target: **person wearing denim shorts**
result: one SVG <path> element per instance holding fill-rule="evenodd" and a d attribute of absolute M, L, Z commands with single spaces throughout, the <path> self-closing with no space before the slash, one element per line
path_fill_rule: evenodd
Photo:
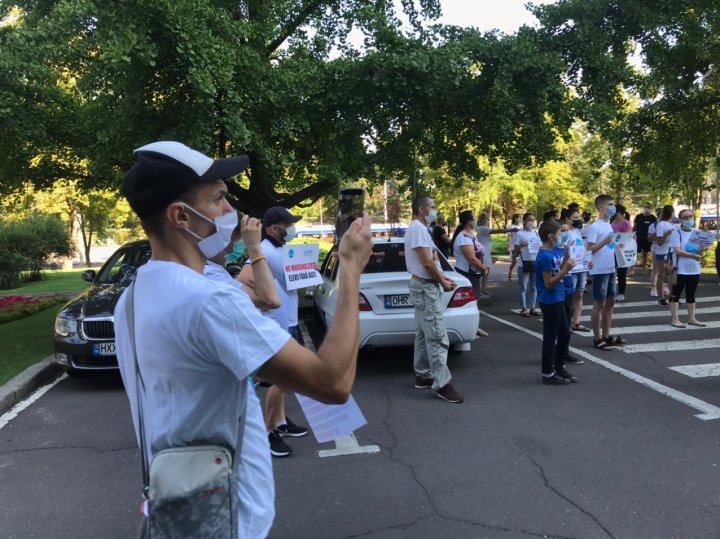
<path fill-rule="evenodd" d="M 587 247 L 591 254 L 590 267 L 589 272 L 592 278 L 593 292 L 593 307 L 591 316 L 594 336 L 593 343 L 598 350 L 612 351 L 615 345 L 625 344 L 625 340 L 620 337 L 614 337 L 610 335 L 610 329 L 617 290 L 615 276 L 615 251 L 614 234 L 609 221 L 615 215 L 616 210 L 613 198 L 608 195 L 600 195 L 595 200 L 595 205 L 598 211 L 598 218 L 588 227 L 587 242 Z"/>

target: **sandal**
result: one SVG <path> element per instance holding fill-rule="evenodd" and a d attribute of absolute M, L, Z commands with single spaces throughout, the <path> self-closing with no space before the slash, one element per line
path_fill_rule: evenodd
<path fill-rule="evenodd" d="M 612 337 L 614 336 L 610 336 L 605 340 L 612 346 L 618 346 L 626 344 L 627 342 L 626 340 L 618 336 Z"/>
<path fill-rule="evenodd" d="M 536 309 L 531 309 L 530 311 L 530 315 L 539 317 L 542 316 L 542 312 Z"/>
<path fill-rule="evenodd" d="M 689 325 L 700 327 L 706 327 L 708 326 L 704 323 L 696 322 L 688 322 Z"/>
<path fill-rule="evenodd" d="M 596 349 L 604 351 L 615 351 L 616 349 L 613 345 L 602 339 L 593 339 L 593 344 Z"/>
<path fill-rule="evenodd" d="M 526 309 L 522 309 L 519 314 L 523 317 L 530 317 L 530 312 Z"/>
<path fill-rule="evenodd" d="M 682 323 L 675 323 L 671 322 L 670 326 L 677 328 L 686 328 L 686 325 Z"/>
<path fill-rule="evenodd" d="M 572 331 L 588 332 L 591 330 L 581 324 L 576 324 L 571 327 Z"/>

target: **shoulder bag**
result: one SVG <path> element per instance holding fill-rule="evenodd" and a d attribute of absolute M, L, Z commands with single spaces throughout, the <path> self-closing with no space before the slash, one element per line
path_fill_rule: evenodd
<path fill-rule="evenodd" d="M 135 280 L 127 290 L 126 309 L 129 334 L 132 347 L 136 376 L 138 421 L 143 481 L 143 494 L 146 502 L 147 518 L 141 529 L 141 536 L 153 539 L 209 538 L 237 539 L 238 535 L 238 511 L 237 472 L 241 458 L 247 403 L 247 383 L 242 396 L 234 458 L 229 448 L 219 445 L 192 445 L 168 448 L 155 454 L 148 466 L 146 451 L 146 445 L 141 395 L 146 392 L 137 357 L 134 324 L 134 310 L 133 301 Z"/>
<path fill-rule="evenodd" d="M 674 256 L 673 248 L 670 248 L 668 252 L 668 262 L 665 267 L 665 272 L 663 278 L 664 283 L 670 286 L 675 286 L 677 283 L 677 271 L 676 256 Z M 679 229 L 677 230 L 680 239 L 680 243 L 682 246 L 682 236 Z"/>

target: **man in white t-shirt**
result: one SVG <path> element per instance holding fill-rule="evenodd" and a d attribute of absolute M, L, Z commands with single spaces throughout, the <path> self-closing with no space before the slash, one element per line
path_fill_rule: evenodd
<path fill-rule="evenodd" d="M 592 277 L 593 297 L 593 306 L 591 315 L 594 337 L 594 345 L 597 349 L 608 351 L 613 350 L 614 346 L 625 344 L 625 340 L 620 337 L 614 337 L 610 335 L 610 329 L 617 290 L 615 276 L 615 250 L 614 235 L 610 222 L 616 211 L 613 197 L 606 195 L 600 195 L 595 200 L 595 205 L 598 211 L 598 218 L 587 227 L 587 249 L 591 254 L 589 273 Z"/>
<path fill-rule="evenodd" d="M 404 241 L 406 265 L 411 277 L 409 284 L 410 293 L 414 303 L 416 331 L 414 354 L 415 387 L 419 389 L 432 388 L 438 397 L 448 402 L 461 403 L 463 398 L 450 382 L 452 377 L 447 366 L 447 357 L 449 346 L 441 301 L 442 291 L 452 291 L 457 285 L 443 273 L 438 260 L 437 249 L 429 232 L 427 226 L 437 215 L 435 203 L 429 195 L 417 195 L 412 202 L 413 219 L 406 232 Z"/>
<path fill-rule="evenodd" d="M 268 536 L 274 516 L 274 491 L 269 452 L 259 402 L 248 380 L 255 371 L 263 378 L 325 402 L 345 403 L 353 385 L 359 339 L 358 310 L 359 277 L 372 249 L 369 219 L 355 221 L 339 246 L 344 278 L 340 284 L 338 314 L 317 354 L 296 343 L 270 319 L 262 316 L 242 290 L 207 279 L 202 273 L 207 260 L 228 247 L 238 216 L 226 199 L 227 189 L 224 180 L 241 172 L 249 165 L 247 156 L 214 160 L 178 142 L 164 141 L 150 144 L 134 150 L 137 160 L 122 182 L 122 191 L 147 233 L 152 251 L 152 259 L 137 271 L 134 294 L 134 342 L 130 341 L 125 294 L 119 299 L 114 316 L 118 364 L 129 400 L 136 436 L 146 441 L 144 458 L 149 462 L 158 451 L 199 442 L 221 444 L 238 451 L 238 524 L 240 537 L 256 538 Z M 245 423 L 243 447 L 235 448 L 240 423 Z M 138 393 L 135 352 L 142 382 Z M 142 408 L 144 429 L 141 437 L 138 411 Z M 246 401 L 245 419 L 239 416 Z"/>

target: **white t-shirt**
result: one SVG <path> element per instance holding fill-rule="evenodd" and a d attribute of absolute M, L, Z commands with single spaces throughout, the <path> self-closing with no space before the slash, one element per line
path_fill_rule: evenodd
<path fill-rule="evenodd" d="M 260 315 L 246 294 L 236 287 L 213 281 L 188 267 L 172 262 L 152 260 L 137 270 L 134 301 L 136 348 L 145 391 L 142 404 L 148 457 L 161 450 L 201 440 L 211 444 L 221 444 L 234 448 L 237 437 L 238 416 L 242 400 L 247 398 L 246 424 L 238 476 L 240 537 L 264 537 L 269 533 L 274 517 L 274 487 L 268 440 L 259 401 L 248 378 L 285 345 L 290 336 L 273 321 Z M 125 302 L 127 294 L 123 294 L 117 304 L 114 317 L 118 364 L 128 397 L 137 437 L 139 433 L 135 365 L 128 331 Z"/>
<path fill-rule="evenodd" d="M 406 232 L 404 240 L 406 265 L 408 272 L 419 277 L 424 278 L 431 279 L 432 277 L 423 266 L 417 253 L 416 248 L 423 247 L 428 248 L 432 257 L 437 249 L 429 232 L 426 226 L 425 226 L 416 219 L 413 219 Z M 435 263 L 439 270 L 441 270 L 441 266 L 436 258 Z"/>
<path fill-rule="evenodd" d="M 678 274 L 685 275 L 699 275 L 701 272 L 701 264 L 699 260 L 684 256 L 678 256 L 672 251 L 672 258 L 676 261 L 675 264 L 678 268 Z M 673 232 L 668 239 L 668 244 L 671 249 L 677 247 L 685 251 L 690 252 L 694 246 L 688 247 L 688 242 L 693 231 L 686 231 L 682 229 L 678 229 Z"/>
<path fill-rule="evenodd" d="M 589 271 L 590 275 L 606 274 L 615 272 L 615 243 L 611 242 L 590 256 L 593 267 Z M 595 244 L 602 243 L 609 235 L 613 235 L 613 231 L 611 226 L 608 221 L 598 218 L 587 228 L 587 240 L 588 244 Z"/>
<path fill-rule="evenodd" d="M 287 331 L 289 328 L 289 314 L 287 311 L 291 303 L 287 294 L 276 279 L 274 279 L 275 285 L 281 302 L 281 306 L 275 309 L 265 310 L 259 310 L 262 315 L 272 319 L 283 329 Z M 216 281 L 223 282 L 236 287 L 243 291 L 243 283 L 232 277 L 223 266 L 212 261 L 208 260 L 204 270 L 204 275 L 209 278 Z"/>
<path fill-rule="evenodd" d="M 656 232 L 656 223 L 652 223 L 648 228 L 648 235 L 654 235 Z M 657 247 L 657 240 L 655 237 L 652 241 L 651 246 L 651 252 L 655 254 Z"/>
<path fill-rule="evenodd" d="M 466 272 L 470 272 L 477 273 L 477 270 L 473 267 L 472 269 L 469 261 L 463 252 L 462 247 L 467 245 L 471 246 L 474 253 L 478 252 L 483 248 L 482 244 L 473 237 L 468 235 L 464 232 L 460 232 L 457 236 L 453 244 L 453 255 L 456 260 L 456 268 Z"/>
<path fill-rule="evenodd" d="M 527 242 L 529 245 L 520 249 L 521 257 L 521 261 L 534 261 L 542 245 L 542 242 L 539 237 L 538 233 L 534 229 L 529 231 L 524 229 L 518 231 L 514 234 L 513 247 L 515 247 L 523 243 Z"/>
<path fill-rule="evenodd" d="M 274 277 L 288 297 L 288 302 L 284 312 L 287 314 L 289 327 L 293 327 L 298 325 L 298 294 L 297 290 L 287 290 L 285 282 L 285 278 L 283 258 L 283 246 L 278 246 L 266 237 L 260 244 L 261 251 L 266 258 L 269 266 Z M 285 301 L 282 306 L 285 307 Z"/>
<path fill-rule="evenodd" d="M 479 242 L 483 245 L 484 250 L 483 259 L 483 263 L 487 266 L 492 265 L 491 252 L 492 254 L 492 242 L 491 227 L 484 225 L 479 225 L 477 228 L 476 237 Z"/>
<path fill-rule="evenodd" d="M 656 236 L 658 239 L 663 237 L 666 232 L 673 229 L 674 225 L 669 221 L 659 221 L 656 226 Z M 668 238 L 663 245 L 657 244 L 656 250 L 656 254 L 667 254 L 670 248 Z"/>

